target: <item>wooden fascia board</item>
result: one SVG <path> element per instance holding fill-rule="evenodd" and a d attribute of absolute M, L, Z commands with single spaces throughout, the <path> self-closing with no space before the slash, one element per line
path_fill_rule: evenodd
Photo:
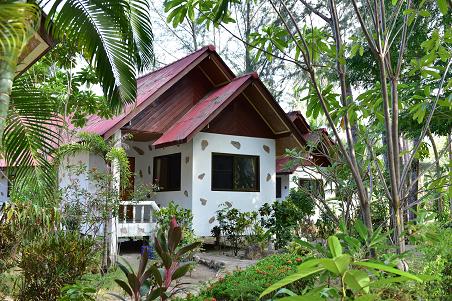
<path fill-rule="evenodd" d="M 110 129 L 104 133 L 103 138 L 107 139 L 115 133 L 119 129 L 123 127 L 152 102 L 164 93 L 178 81 L 192 70 L 203 60 L 210 55 L 208 51 L 206 51 L 196 59 L 186 68 L 172 79 L 164 84 L 160 89 L 153 94 L 140 105 L 136 107 L 119 121 Z"/>

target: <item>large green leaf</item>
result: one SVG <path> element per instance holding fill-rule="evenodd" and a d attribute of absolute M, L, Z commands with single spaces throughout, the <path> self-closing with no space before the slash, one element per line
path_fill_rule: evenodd
<path fill-rule="evenodd" d="M 319 259 L 321 265 L 331 272 L 337 275 L 343 275 L 348 268 L 350 263 L 351 263 L 351 259 L 350 255 L 346 254 L 342 254 L 342 255 L 336 257 L 332 259 L 331 258 L 327 258 Z"/>
<path fill-rule="evenodd" d="M 266 289 L 262 292 L 259 298 L 261 298 L 266 295 L 285 286 L 298 280 L 303 278 L 321 271 L 325 269 L 321 267 L 309 267 L 311 268 L 306 268 L 288 276 L 281 280 L 275 283 Z"/>
<path fill-rule="evenodd" d="M 398 275 L 406 277 L 406 278 L 420 282 L 423 282 L 422 279 L 410 273 L 402 271 L 398 269 L 378 263 L 370 262 L 354 262 L 353 265 L 355 265 L 374 269 L 389 272 Z"/>
<path fill-rule="evenodd" d="M 336 257 L 342 255 L 342 247 L 339 240 L 336 236 L 329 236 L 327 242 L 328 242 L 328 246 L 333 257 Z"/>
<path fill-rule="evenodd" d="M 369 286 L 370 280 L 369 276 L 365 271 L 359 270 L 350 270 L 345 273 L 344 277 L 344 281 L 347 285 L 351 289 L 356 292 L 362 290 L 364 290 L 367 294 L 369 291 Z"/>

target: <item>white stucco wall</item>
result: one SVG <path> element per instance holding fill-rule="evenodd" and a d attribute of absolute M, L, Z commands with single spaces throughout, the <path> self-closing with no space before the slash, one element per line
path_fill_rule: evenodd
<path fill-rule="evenodd" d="M 68 156 L 64 158 L 60 165 L 58 174 L 59 180 L 59 187 L 64 190 L 67 187 L 72 185 L 76 180 L 79 184 L 81 189 L 90 189 L 90 184 L 87 178 L 86 174 L 75 175 L 74 173 L 70 171 L 70 166 L 85 166 L 86 168 L 90 168 L 89 164 L 90 162 L 90 156 L 93 156 L 87 152 L 82 152 L 76 154 L 72 156 Z"/>
<path fill-rule="evenodd" d="M 7 170 L 6 168 L 2 168 L 0 172 L 0 206 L 10 198 L 7 197 L 8 181 L 6 175 L 7 174 Z"/>
<path fill-rule="evenodd" d="M 188 209 L 192 209 L 191 203 L 192 189 L 192 174 L 193 154 L 192 142 L 184 144 L 157 149 L 152 149 L 152 142 L 145 142 L 129 141 L 125 143 L 129 146 L 126 151 L 129 157 L 135 157 L 135 188 L 141 184 L 147 185 L 152 184 L 153 176 L 153 165 L 154 157 L 177 153 L 181 153 L 181 187 L 180 191 L 167 191 L 157 192 L 155 197 L 153 199 L 159 206 L 164 207 L 168 205 L 172 201 L 184 208 Z"/>
<path fill-rule="evenodd" d="M 270 139 L 225 135 L 199 132 L 193 139 L 193 188 L 192 197 L 193 201 L 192 208 L 194 219 L 193 223 L 196 234 L 202 236 L 210 236 L 212 227 L 216 225 L 215 216 L 219 206 L 227 201 L 234 207 L 242 211 L 251 211 L 256 210 L 266 202 L 273 202 L 275 199 L 276 186 L 275 161 L 275 139 Z M 221 153 L 238 154 L 259 156 L 260 184 L 260 192 L 211 191 L 211 171 L 212 153 Z M 230 142 L 232 141 L 240 143 L 239 149 Z M 269 152 L 264 149 L 268 148 Z"/>

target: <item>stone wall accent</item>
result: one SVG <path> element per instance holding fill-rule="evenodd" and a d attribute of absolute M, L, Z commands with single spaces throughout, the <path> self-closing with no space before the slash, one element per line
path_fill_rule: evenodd
<path fill-rule="evenodd" d="M 198 179 L 202 180 L 204 178 L 205 174 L 206 173 L 203 173 L 198 175 Z"/>
<path fill-rule="evenodd" d="M 215 217 L 214 216 L 209 219 L 209 223 L 212 224 L 214 221 L 215 223 Z"/>
<path fill-rule="evenodd" d="M 270 147 L 266 145 L 263 145 L 263 148 L 265 152 L 270 153 Z"/>
<path fill-rule="evenodd" d="M 235 148 L 240 149 L 241 147 L 241 146 L 240 142 L 236 141 L 231 141 L 231 143 Z"/>
<path fill-rule="evenodd" d="M 201 143 L 201 147 L 203 151 L 205 150 L 208 145 L 208 141 L 206 140 L 202 140 Z"/>
<path fill-rule="evenodd" d="M 200 197 L 200 201 L 203 206 L 205 206 L 207 203 L 207 199 L 201 198 Z"/>
<path fill-rule="evenodd" d="M 271 180 L 271 176 L 268 172 L 267 174 L 266 179 L 267 182 Z"/>

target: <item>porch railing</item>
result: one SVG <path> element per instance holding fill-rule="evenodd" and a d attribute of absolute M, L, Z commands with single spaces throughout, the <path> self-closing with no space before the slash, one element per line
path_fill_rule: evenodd
<path fill-rule="evenodd" d="M 119 210 L 119 215 L 117 221 L 118 237 L 136 237 L 151 236 L 156 227 L 156 222 L 154 213 L 160 209 L 154 201 L 133 202 L 125 201 L 120 203 Z"/>

